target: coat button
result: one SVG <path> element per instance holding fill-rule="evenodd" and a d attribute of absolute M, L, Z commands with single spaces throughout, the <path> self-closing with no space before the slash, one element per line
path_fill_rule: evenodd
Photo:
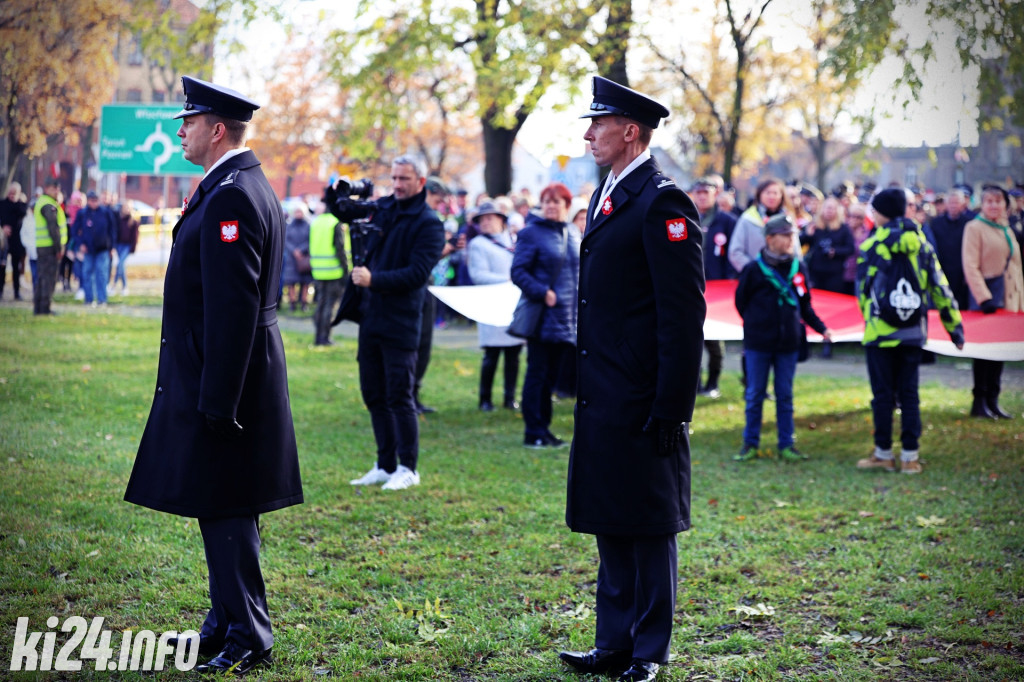
<path fill-rule="evenodd" d="M 586 306 L 587 305 L 587 301 L 586 299 L 582 299 L 580 302 L 580 303 L 582 306 Z"/>
<path fill-rule="evenodd" d="M 167 343 L 165 338 L 161 338 L 161 340 L 160 342 L 162 346 L 167 344 L 165 343 Z"/>
<path fill-rule="evenodd" d="M 582 349 L 584 350 L 581 350 L 581 356 L 585 358 L 586 357 L 588 356 L 588 352 L 586 349 Z"/>
<path fill-rule="evenodd" d="M 158 386 L 157 388 L 157 392 L 158 394 L 163 392 L 163 390 L 162 386 Z"/>
<path fill-rule="evenodd" d="M 581 406 L 585 408 L 588 406 L 588 401 L 584 399 L 580 401 Z"/>
<path fill-rule="evenodd" d="M 589 249 L 584 249 L 583 252 L 584 255 L 589 255 Z"/>

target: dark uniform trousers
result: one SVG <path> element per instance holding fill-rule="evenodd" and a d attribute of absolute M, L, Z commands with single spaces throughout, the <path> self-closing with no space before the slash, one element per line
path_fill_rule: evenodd
<path fill-rule="evenodd" d="M 198 520 L 203 539 L 209 574 L 209 593 L 212 606 L 202 626 L 200 637 L 233 642 L 245 648 L 256 651 L 268 649 L 274 644 L 264 585 L 259 563 L 260 539 L 257 515 Z"/>
<path fill-rule="evenodd" d="M 376 466 L 390 473 L 395 471 L 399 463 L 415 472 L 418 458 L 418 430 L 417 415 L 413 396 L 414 376 L 417 359 L 417 350 L 403 350 L 360 338 L 358 352 L 358 359 L 362 397 L 370 415 L 378 449 Z"/>
<path fill-rule="evenodd" d="M 58 249 L 54 246 L 48 247 L 39 247 L 37 255 L 38 273 L 33 294 L 34 314 L 46 314 L 50 312 L 56 281 L 58 261 L 57 257 Z"/>
<path fill-rule="evenodd" d="M 650 536 L 622 536 L 596 535 L 600 561 L 597 580 L 595 645 L 599 648 L 632 652 L 632 657 L 663 664 L 668 662 L 676 601 L 677 571 L 677 546 L 675 534 Z"/>

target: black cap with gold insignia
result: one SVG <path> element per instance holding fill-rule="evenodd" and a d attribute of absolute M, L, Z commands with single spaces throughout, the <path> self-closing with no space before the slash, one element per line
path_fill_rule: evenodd
<path fill-rule="evenodd" d="M 243 121 L 250 121 L 254 111 L 261 106 L 235 90 L 188 76 L 183 76 L 182 81 L 185 98 L 185 102 L 181 111 L 172 118 L 177 119 L 205 113 L 215 114 L 225 118 Z"/>
<path fill-rule="evenodd" d="M 592 83 L 593 101 L 590 106 L 590 111 L 579 118 L 591 118 L 612 115 L 622 116 L 652 128 L 657 128 L 661 119 L 670 116 L 669 110 L 658 102 L 636 91 L 599 76 L 595 76 Z"/>

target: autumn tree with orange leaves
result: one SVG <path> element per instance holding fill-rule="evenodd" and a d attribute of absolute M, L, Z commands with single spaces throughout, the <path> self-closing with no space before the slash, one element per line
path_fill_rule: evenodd
<path fill-rule="evenodd" d="M 342 108 L 337 88 L 328 79 L 320 65 L 320 48 L 315 42 L 289 32 L 287 45 L 273 65 L 274 79 L 267 82 L 267 102 L 254 128 L 251 143 L 268 166 L 280 169 L 286 174 L 285 195 L 290 197 L 294 177 L 316 173 L 324 160 L 330 160 L 330 151 L 334 144 L 333 126 Z"/>
<path fill-rule="evenodd" d="M 4 186 L 24 156 L 39 156 L 60 139 L 72 144 L 77 143 L 80 127 L 91 127 L 97 118 L 102 104 L 110 100 L 115 84 L 110 74 L 116 71 L 114 48 L 118 29 L 127 15 L 130 5 L 122 0 L 77 0 L 73 2 L 39 2 L 35 0 L 4 0 L 0 5 L 0 141 L 6 149 L 6 165 L 0 169 L 0 185 Z"/>

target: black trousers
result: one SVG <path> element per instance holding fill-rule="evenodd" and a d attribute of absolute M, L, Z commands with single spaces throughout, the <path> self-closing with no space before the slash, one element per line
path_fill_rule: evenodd
<path fill-rule="evenodd" d="M 415 472 L 418 458 L 418 423 L 413 394 L 414 373 L 417 359 L 417 351 L 398 349 L 360 338 L 358 354 L 360 385 L 363 399 L 370 413 L 377 447 L 377 466 L 388 472 L 395 472 L 399 463 Z"/>
<path fill-rule="evenodd" d="M 436 298 L 426 291 L 422 313 L 420 340 L 417 355 L 414 382 L 414 397 L 418 400 L 422 382 L 430 362 L 433 332 L 436 313 Z"/>
<path fill-rule="evenodd" d="M 258 651 L 270 648 L 274 641 L 266 600 L 265 587 L 259 563 L 260 539 L 257 515 L 199 520 L 209 572 L 209 590 L 211 606 L 200 632 L 201 637 L 233 642 L 245 648 Z"/>
<path fill-rule="evenodd" d="M 52 246 L 38 248 L 38 255 L 37 264 L 38 272 L 33 293 L 34 314 L 49 314 L 56 282 L 58 249 Z"/>
<path fill-rule="evenodd" d="M 532 339 L 528 341 L 527 365 L 524 380 L 521 405 L 525 428 L 525 437 L 530 439 L 543 437 L 547 434 L 552 418 L 552 394 L 563 356 L 573 351 L 574 347 L 568 343 L 552 343 Z"/>
<path fill-rule="evenodd" d="M 515 400 L 519 366 L 519 361 L 522 345 L 500 347 L 494 346 L 485 346 L 481 369 L 481 375 L 479 393 L 480 402 L 491 402 L 493 383 L 499 361 L 499 356 L 504 355 L 504 367 L 503 371 L 504 385 L 504 401 L 508 403 Z"/>
<path fill-rule="evenodd" d="M 899 345 L 886 348 L 871 346 L 865 347 L 867 369 L 873 396 L 871 403 L 874 427 L 874 443 L 879 449 L 890 450 L 893 444 L 893 417 L 898 397 L 901 413 L 901 423 L 900 442 L 904 451 L 915 451 L 919 449 L 919 441 L 922 431 L 919 398 L 919 371 L 922 349 L 916 346 Z"/>
<path fill-rule="evenodd" d="M 704 340 L 704 348 L 707 350 L 709 359 L 708 364 L 708 378 L 706 383 L 698 389 L 704 388 L 709 390 L 718 388 L 718 382 L 722 370 L 724 357 L 724 342 L 720 340 Z"/>
<path fill-rule="evenodd" d="M 316 306 L 313 317 L 315 329 L 315 343 L 323 343 L 329 341 L 331 326 L 336 306 L 340 302 L 345 286 L 345 278 L 335 280 L 314 280 Z"/>
<path fill-rule="evenodd" d="M 677 575 L 677 547 L 675 534 L 653 536 L 596 536 L 600 560 L 597 583 L 595 647 L 632 652 L 632 657 L 663 664 L 668 662 L 676 599 Z"/>

